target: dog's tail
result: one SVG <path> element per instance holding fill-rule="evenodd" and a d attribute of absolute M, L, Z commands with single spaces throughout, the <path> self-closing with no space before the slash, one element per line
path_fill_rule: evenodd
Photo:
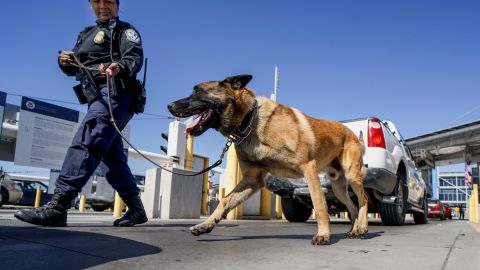
<path fill-rule="evenodd" d="M 365 165 L 363 161 L 363 157 L 365 153 L 365 149 L 366 150 L 364 141 L 363 137 L 363 133 L 364 132 L 360 131 L 359 136 L 358 138 L 361 146 L 361 154 L 362 158 L 359 159 L 362 161 L 360 161 L 362 165 L 361 164 L 362 169 L 361 169 L 363 177 L 364 180 L 366 173 L 366 169 Z"/>
<path fill-rule="evenodd" d="M 359 136 L 358 138 L 361 145 L 362 157 L 365 153 L 365 145 L 363 137 L 363 133 L 364 132 L 360 131 Z"/>

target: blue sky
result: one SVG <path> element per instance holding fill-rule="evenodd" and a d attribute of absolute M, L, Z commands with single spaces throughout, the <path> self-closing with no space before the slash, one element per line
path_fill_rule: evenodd
<path fill-rule="evenodd" d="M 269 96 L 273 89 L 274 67 L 278 65 L 280 72 L 280 86 L 277 101 L 295 107 L 316 118 L 342 120 L 368 116 L 375 116 L 395 122 L 404 137 L 408 138 L 480 119 L 480 104 L 478 97 L 480 82 L 480 1 L 409 0 L 403 1 L 299 1 L 207 0 L 145 1 L 121 0 L 119 17 L 133 24 L 142 35 L 145 55 L 149 58 L 147 89 L 148 97 L 146 112 L 163 116 L 169 116 L 166 106 L 169 102 L 188 95 L 194 85 L 202 81 L 222 79 L 227 76 L 243 73 L 253 74 L 254 78 L 250 85 L 258 95 Z M 86 26 L 94 23 L 95 19 L 87 1 L 46 0 L 26 0 L 22 1 L 0 1 L 0 22 L 2 26 L 0 90 L 12 94 L 53 99 L 69 102 L 56 104 L 85 112 L 85 107 L 72 104 L 76 99 L 71 88 L 76 82 L 62 73 L 57 67 L 57 51 L 72 49 L 79 32 Z M 159 147 L 163 142 L 159 133 L 167 131 L 169 119 L 140 120 L 146 116 L 138 116 L 132 122 L 131 140 L 138 148 L 159 153 Z M 209 131 L 194 141 L 194 152 L 216 160 L 226 140 L 214 131 Z M 37 169 L 14 166 L 7 162 L 0 162 L 9 171 L 40 171 Z M 131 167 L 136 174 L 151 166 L 144 162 L 132 161 Z M 21 98 L 10 95 L 6 102 L 19 105 Z"/>

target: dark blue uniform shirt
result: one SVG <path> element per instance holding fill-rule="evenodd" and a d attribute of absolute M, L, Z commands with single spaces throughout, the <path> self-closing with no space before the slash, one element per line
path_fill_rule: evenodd
<path fill-rule="evenodd" d="M 73 49 L 74 55 L 83 65 L 97 69 L 101 63 L 107 68 L 112 61 L 110 51 L 112 47 L 112 52 L 113 60 L 119 64 L 121 68 L 119 73 L 115 78 L 123 81 L 117 87 L 125 88 L 127 83 L 136 79 L 136 74 L 140 71 L 143 61 L 143 50 L 140 35 L 136 29 L 130 24 L 119 20 L 117 16 L 116 18 L 106 22 L 97 21 L 97 25 L 86 27 L 79 35 L 76 44 Z M 91 71 L 99 90 L 106 85 L 106 77 L 102 75 L 96 70 Z M 70 76 L 75 76 L 79 72 L 79 68 L 74 66 L 64 66 L 60 65 L 61 70 L 66 74 Z M 113 28 L 113 40 L 111 33 Z M 112 39 L 114 44 L 111 45 Z"/>

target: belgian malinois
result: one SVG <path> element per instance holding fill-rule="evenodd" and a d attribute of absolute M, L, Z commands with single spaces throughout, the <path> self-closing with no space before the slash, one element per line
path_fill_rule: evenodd
<path fill-rule="evenodd" d="M 326 173 L 330 180 L 334 194 L 348 209 L 351 216 L 351 228 L 347 234 L 347 238 L 361 238 L 367 233 L 368 227 L 367 209 L 368 199 L 363 187 L 365 171 L 362 158 L 364 150 L 363 138 L 359 138 L 349 129 L 339 122 L 327 120 L 319 120 L 308 116 L 296 109 L 282 105 L 263 97 L 256 97 L 253 91 L 245 86 L 252 80 L 252 75 L 238 75 L 219 81 L 209 81 L 194 86 L 193 92 L 189 97 L 170 103 L 167 108 L 176 117 L 199 116 L 187 127 L 187 131 L 194 136 L 199 136 L 211 127 L 227 137 L 234 138 L 235 146 L 243 179 L 220 203 L 212 215 L 203 222 L 190 228 L 191 234 L 198 235 L 210 232 L 221 219 L 226 217 L 229 212 L 265 185 L 265 178 L 269 172 L 273 176 L 292 178 L 305 177 L 312 199 L 318 230 L 311 242 L 314 245 L 325 245 L 330 244 L 331 231 L 326 203 L 318 173 Z M 349 196 L 348 187 L 356 194 L 359 204 L 359 212 Z"/>

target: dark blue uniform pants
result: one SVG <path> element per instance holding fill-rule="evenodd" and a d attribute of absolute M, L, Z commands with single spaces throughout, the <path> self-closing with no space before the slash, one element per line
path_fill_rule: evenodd
<path fill-rule="evenodd" d="M 102 97 L 89 104 L 88 110 L 72 141 L 72 143 L 68 150 L 59 176 L 56 182 L 56 187 L 68 196 L 75 197 L 81 190 L 102 160 L 105 165 L 101 168 L 103 169 L 107 180 L 112 186 L 123 197 L 127 197 L 138 194 L 139 190 L 132 174 L 128 166 L 126 153 L 124 152 L 122 139 L 113 126 L 110 121 L 110 115 L 108 106 L 107 89 L 101 89 Z M 122 130 L 133 116 L 133 114 L 130 110 L 132 99 L 131 95 L 124 91 L 112 99 L 112 110 L 118 127 Z"/>

